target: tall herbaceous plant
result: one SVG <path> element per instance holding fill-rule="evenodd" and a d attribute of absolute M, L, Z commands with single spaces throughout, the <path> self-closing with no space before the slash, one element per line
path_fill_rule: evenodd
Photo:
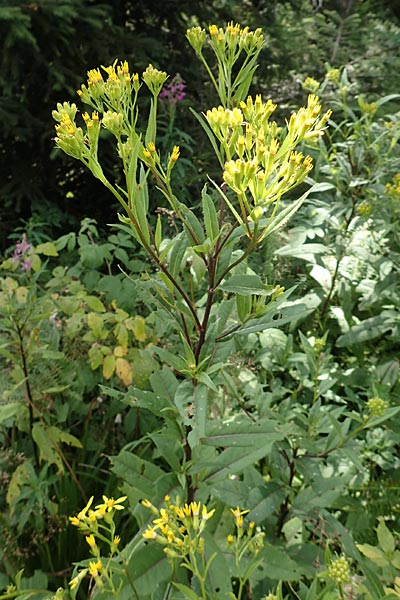
<path fill-rule="evenodd" d="M 236 336 L 269 328 L 279 312 L 279 322 L 285 322 L 284 309 L 290 291 L 269 284 L 248 267 L 248 257 L 271 235 L 288 222 L 312 190 L 306 181 L 314 163 L 304 150 L 307 145 L 315 146 L 331 115 L 323 112 L 317 96 L 310 94 L 306 105 L 288 116 L 284 123 L 273 120 L 276 106 L 271 99 L 248 95 L 263 42 L 262 32 L 231 23 L 225 28 L 210 26 L 208 32 L 198 26 L 188 30 L 187 39 L 206 70 L 219 98 L 219 106 L 201 108 L 195 116 L 207 135 L 220 168 L 218 179 L 205 178 L 201 198 L 184 196 L 174 185 L 174 169 L 181 156 L 180 146 L 174 144 L 166 155 L 160 151 L 157 139 L 157 101 L 169 76 L 151 65 L 141 74 L 132 71 L 126 60 L 89 70 L 86 83 L 77 91 L 84 108 L 80 111 L 75 103 L 59 103 L 53 113 L 56 124 L 55 143 L 62 151 L 83 163 L 120 203 L 119 227 L 130 233 L 147 254 L 154 267 L 140 282 L 141 291 L 162 316 L 172 334 L 151 349 L 161 365 L 151 378 L 151 390 L 129 389 L 122 401 L 154 413 L 162 423 L 150 436 L 164 458 L 160 467 L 124 449 L 114 460 L 114 469 L 123 479 L 127 471 L 134 474 L 129 481 L 129 500 L 140 529 L 122 551 L 113 520 L 115 511 L 123 508 L 124 496 L 116 500 L 103 496 L 104 502 L 93 509 L 90 502 L 72 521 L 85 535 L 93 559 L 77 567 L 69 585 L 74 595 L 84 579 L 92 577 L 98 597 L 152 597 L 143 573 L 152 568 L 155 590 L 174 583 L 175 592 L 190 598 L 243 598 L 255 569 L 259 566 L 264 534 L 253 520 L 247 520 L 247 506 L 239 507 L 227 497 L 222 500 L 224 484 L 267 456 L 286 435 L 273 418 L 254 413 L 222 414 L 211 410 L 222 389 L 226 395 L 232 394 L 227 366 Z M 98 152 L 104 129 L 114 138 L 121 174 L 117 183 L 105 175 Z M 157 188 L 169 207 L 149 214 L 149 195 Z M 145 116 L 139 108 L 141 93 L 151 97 Z M 284 197 L 302 184 L 302 197 Z M 222 525 L 222 515 L 231 515 L 231 524 Z M 171 237 L 171 214 L 178 232 Z M 101 543 L 110 549 L 104 559 Z M 172 566 L 155 568 L 156 561 Z M 152 483 L 148 489 L 143 482 L 145 476 Z M 222 553 L 216 539 L 224 539 Z"/>

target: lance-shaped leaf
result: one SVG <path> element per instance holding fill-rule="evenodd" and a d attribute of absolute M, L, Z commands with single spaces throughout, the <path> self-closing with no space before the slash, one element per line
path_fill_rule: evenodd
<path fill-rule="evenodd" d="M 206 233 L 209 239 L 213 242 L 218 238 L 220 232 L 219 228 L 217 211 L 216 211 L 214 203 L 211 197 L 207 193 L 207 189 L 206 184 L 202 190 L 202 203 L 204 219 Z"/>
<path fill-rule="evenodd" d="M 282 439 L 282 434 L 276 430 L 276 421 L 269 419 L 261 419 L 255 422 L 248 418 L 244 419 L 238 419 L 230 421 L 223 421 L 211 422 L 207 431 L 207 435 L 203 441 L 204 444 L 209 445 L 223 447 L 238 446 L 263 446 L 267 440 L 278 440 Z"/>
<path fill-rule="evenodd" d="M 243 296 L 247 296 L 255 294 L 267 296 L 270 293 L 272 288 L 264 283 L 258 275 L 234 275 L 225 282 L 220 285 L 220 287 L 223 291 L 242 295 Z"/>

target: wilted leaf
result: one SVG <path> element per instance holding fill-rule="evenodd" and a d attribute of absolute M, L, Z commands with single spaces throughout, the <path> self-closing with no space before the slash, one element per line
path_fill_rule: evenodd
<path fill-rule="evenodd" d="M 125 359 L 120 357 L 115 359 L 115 369 L 117 377 L 123 382 L 127 388 L 132 382 L 132 368 L 129 362 Z"/>

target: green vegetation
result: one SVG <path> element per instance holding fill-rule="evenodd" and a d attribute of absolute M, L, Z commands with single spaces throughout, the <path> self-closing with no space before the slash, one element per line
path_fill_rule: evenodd
<path fill-rule="evenodd" d="M 393 12 L 369 2 L 315 3 L 302 2 L 232 3 L 230 10 L 216 2 L 196 14 L 184 2 L 175 15 L 152 13 L 152 2 L 129 20 L 131 4 L 100 5 L 71 0 L 28 5 L 10 4 L 0 10 L 0 24 L 8 23 L 2 78 L 9 81 L 0 109 L 6 115 L 2 152 L 11 158 L 3 169 L 22 169 L 19 181 L 4 177 L 2 212 L 14 219 L 0 265 L 0 450 L 1 497 L 0 599 L 193 600 L 345 600 L 394 600 L 400 596 L 399 437 L 400 242 L 398 224 L 400 213 L 400 96 L 397 92 L 400 30 Z M 31 84 L 17 88 L 23 74 L 11 52 L 23 42 L 33 49 L 32 69 L 48 69 L 48 92 L 33 120 L 32 106 L 7 104 L 17 89 L 31 99 L 40 91 Z M 39 152 L 29 167 L 47 172 L 47 185 L 38 177 L 33 191 L 18 149 L 37 137 L 42 120 L 43 164 Z M 79 60 L 65 37 L 83 8 L 82 47 Z M 123 52 L 131 23 L 140 29 L 129 35 L 138 56 L 117 55 L 103 24 Z M 40 53 L 44 25 L 55 34 L 43 57 Z M 63 60 L 57 53 L 57 38 L 68 50 Z M 153 46 L 145 33 L 163 31 Z M 170 59 L 161 59 L 163 40 Z M 80 205 L 75 215 L 63 207 Z"/>

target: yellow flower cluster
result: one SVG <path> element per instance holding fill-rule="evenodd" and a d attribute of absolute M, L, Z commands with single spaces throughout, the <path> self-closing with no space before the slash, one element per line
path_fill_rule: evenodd
<path fill-rule="evenodd" d="M 102 110 L 104 103 L 114 105 L 117 109 L 122 97 L 126 98 L 130 96 L 133 90 L 137 92 L 140 86 L 138 74 L 131 75 L 129 71 L 129 66 L 126 60 L 122 62 L 117 67 L 117 59 L 113 64 L 106 67 L 101 65 L 101 68 L 108 76 L 104 79 L 100 68 L 91 69 L 87 73 L 87 85 L 82 84 L 77 93 L 83 102 Z"/>
<path fill-rule="evenodd" d="M 279 199 L 284 193 L 303 182 L 305 178 L 312 168 L 312 158 L 294 150 L 302 141 L 315 139 L 323 134 L 323 130 L 331 115 L 331 110 L 321 116 L 321 106 L 316 95 L 310 93 L 307 105 L 291 115 L 285 137 L 275 121 L 270 122 L 270 117 L 276 108 L 272 101 L 263 102 L 260 94 L 254 99 L 249 96 L 246 102 L 242 101 L 239 108 L 229 109 L 220 106 L 208 111 L 205 116 L 214 134 L 220 143 L 226 159 L 223 176 L 224 181 L 235 192 L 242 195 L 242 200 L 246 204 L 245 193 L 249 190 L 255 206 L 264 206 Z M 251 213 L 250 205 L 244 210 Z"/>
<path fill-rule="evenodd" d="M 116 500 L 103 495 L 103 503 L 96 506 L 94 511 L 91 507 L 94 497 L 92 496 L 85 507 L 75 516 L 69 518 L 71 524 L 85 531 L 91 529 L 100 519 L 107 518 L 112 518 L 112 513 L 116 510 L 124 510 L 122 503 L 126 500 L 127 496 L 120 497 Z"/>
<path fill-rule="evenodd" d="M 75 103 L 64 102 L 63 104 L 59 103 L 57 105 L 57 110 L 53 110 L 52 115 L 57 123 L 55 126 L 56 135 L 55 140 L 56 144 L 65 152 L 70 155 L 81 160 L 83 159 L 85 148 L 85 135 L 81 127 L 78 127 L 75 122 L 77 110 Z"/>
<path fill-rule="evenodd" d="M 143 534 L 143 538 L 147 540 L 153 540 L 165 547 L 164 551 L 169 558 L 181 558 L 188 555 L 191 550 L 202 552 L 204 548 L 204 541 L 201 535 L 205 527 L 208 520 L 213 516 L 215 509 L 209 510 L 205 505 L 200 502 L 185 503 L 182 507 L 179 503 L 171 504 L 169 496 L 165 496 L 165 507 L 158 509 L 146 499 L 142 501 L 143 506 L 150 509 L 156 517 L 152 522 L 152 526 L 147 527 Z"/>
<path fill-rule="evenodd" d="M 81 569 L 74 578 L 71 579 L 69 583 L 71 589 L 77 588 L 83 579 L 88 575 L 94 578 L 96 585 L 101 589 L 104 584 L 103 579 L 108 579 L 108 575 L 107 568 L 103 566 L 100 556 L 100 550 L 96 540 L 97 537 L 104 541 L 108 541 L 110 548 L 110 556 L 113 556 L 118 550 L 118 546 L 120 542 L 120 536 L 114 535 L 115 527 L 113 520 L 115 512 L 125 509 L 122 503 L 128 498 L 125 496 L 115 499 L 102 495 L 103 502 L 95 507 L 95 511 L 91 508 L 94 497 L 91 497 L 85 507 L 75 516 L 69 518 L 71 524 L 79 528 L 79 530 L 86 534 L 85 539 L 95 560 L 89 562 L 88 568 Z M 109 541 L 104 534 L 105 531 L 109 531 L 111 536 Z M 101 519 L 105 520 L 103 524 L 98 523 Z"/>
<path fill-rule="evenodd" d="M 264 532 L 259 531 L 255 532 L 255 525 L 254 521 L 250 521 L 246 530 L 244 526 L 244 516 L 251 511 L 247 510 L 242 510 L 238 507 L 230 510 L 235 519 L 236 535 L 229 534 L 226 538 L 229 546 L 234 546 L 238 554 L 243 556 L 245 552 L 249 552 L 256 556 L 263 547 L 264 543 L 263 540 L 265 536 Z"/>
<path fill-rule="evenodd" d="M 117 139 L 117 151 L 125 166 L 130 164 L 132 155 L 135 151 L 139 137 L 135 130 L 137 115 L 137 95 L 141 86 L 138 73 L 130 74 L 128 62 L 124 60 L 118 66 L 116 61 L 110 66 L 92 69 L 87 72 L 87 85 L 83 84 L 77 92 L 83 102 L 93 108 L 91 115 L 87 112 L 82 113 L 84 128 L 78 126 L 75 121 L 77 110 L 76 105 L 65 102 L 57 104 L 57 110 L 52 111 L 53 117 L 56 121 L 56 145 L 66 153 L 82 161 L 93 173 L 96 177 L 105 182 L 105 177 L 98 160 L 98 145 L 101 126 L 111 132 Z M 157 96 L 167 78 L 167 74 L 156 69 L 150 64 L 142 75 L 142 79 L 153 95 Z M 160 158 L 155 149 L 154 142 L 150 141 L 145 148 L 140 141 L 139 148 L 139 157 L 150 167 L 160 166 Z M 171 171 L 179 157 L 179 146 L 174 146 L 168 158 L 167 173 Z"/>
<path fill-rule="evenodd" d="M 400 203 L 400 173 L 396 173 L 398 174 L 395 174 L 391 182 L 386 183 L 385 190 L 385 194 L 387 194 L 391 200 L 394 200 Z"/>
<path fill-rule="evenodd" d="M 226 54 L 233 55 L 237 55 L 243 50 L 251 54 L 259 51 L 263 44 L 264 38 L 260 27 L 254 31 L 250 31 L 248 27 L 243 28 L 238 24 L 231 22 L 224 28 L 211 24 L 207 35 L 207 31 L 199 27 L 193 27 L 187 31 L 187 39 L 197 54 L 200 54 L 207 39 L 218 57 L 222 57 Z"/>

